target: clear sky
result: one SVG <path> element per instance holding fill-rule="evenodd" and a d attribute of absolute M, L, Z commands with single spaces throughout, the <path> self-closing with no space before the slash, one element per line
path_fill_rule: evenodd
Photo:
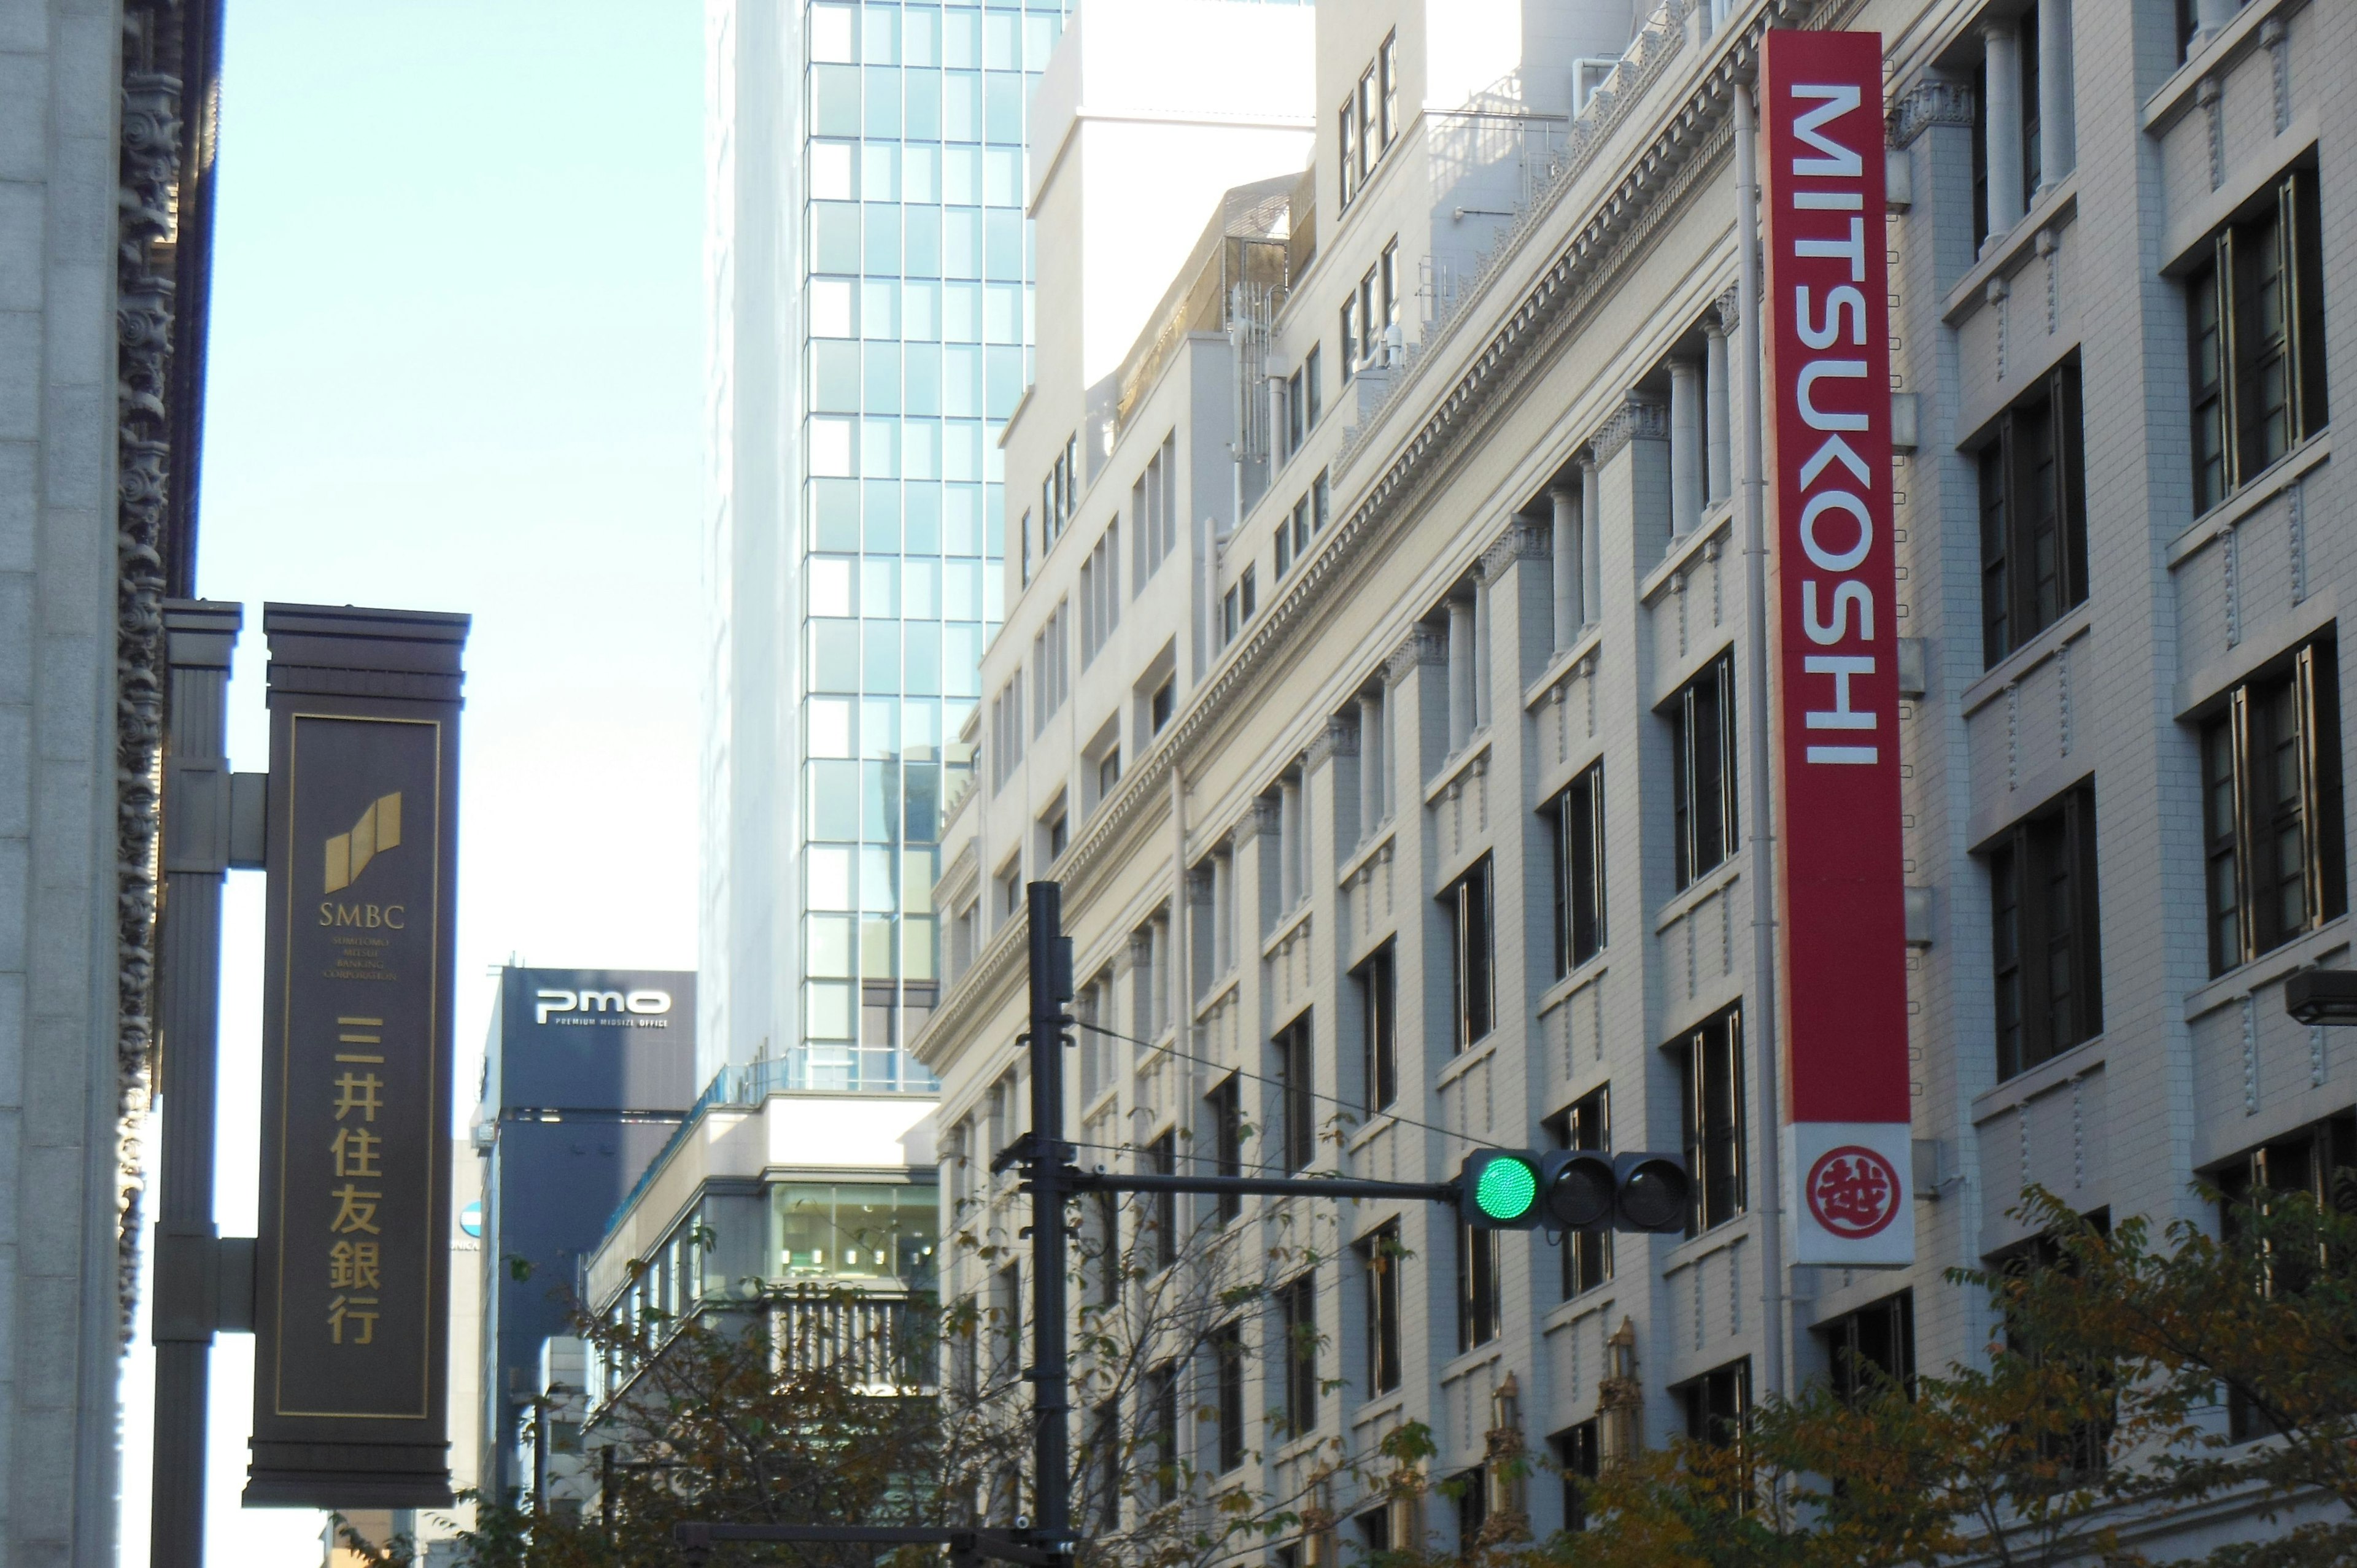
<path fill-rule="evenodd" d="M 460 1117 L 475 1101 L 494 966 L 515 953 L 533 964 L 694 967 L 701 377 L 702 7 L 690 0 L 229 0 L 199 593 L 247 607 L 231 698 L 231 756 L 240 769 L 267 767 L 260 607 L 266 599 L 455 610 L 473 614 L 464 714 L 457 1020 Z M 253 1234 L 262 945 L 259 874 L 234 874 L 226 908 L 219 1224 L 225 1234 Z M 231 1335 L 216 1349 L 208 1563 L 225 1568 L 307 1568 L 319 1561 L 319 1515 L 238 1509 L 249 1427 L 251 1339 Z M 143 1345 L 125 1363 L 124 1563 L 147 1563 L 152 1359 Z"/>

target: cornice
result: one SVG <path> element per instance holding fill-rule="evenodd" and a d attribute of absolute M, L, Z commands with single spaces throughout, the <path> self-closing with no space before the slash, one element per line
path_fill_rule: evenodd
<path fill-rule="evenodd" d="M 1017 975 L 1028 967 L 1028 908 L 1009 918 L 966 972 L 940 996 L 938 1004 L 921 1031 L 910 1044 L 911 1054 L 936 1076 L 945 1078 L 946 1054 L 953 1043 L 962 1049 L 991 1014 L 1014 1001 Z"/>
<path fill-rule="evenodd" d="M 1281 809 L 1278 801 L 1267 796 L 1254 797 L 1231 833 L 1234 850 L 1240 853 L 1246 844 L 1261 835 L 1277 836 L 1280 831 Z"/>

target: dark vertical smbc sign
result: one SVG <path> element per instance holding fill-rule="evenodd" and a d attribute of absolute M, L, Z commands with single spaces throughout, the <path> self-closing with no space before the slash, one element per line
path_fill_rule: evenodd
<path fill-rule="evenodd" d="M 447 1408 L 452 1023 L 458 719 L 465 616 L 275 605 L 265 607 L 271 732 L 262 1156 L 255 1299 L 256 1374 L 248 1505 L 432 1507 L 449 1502 Z"/>

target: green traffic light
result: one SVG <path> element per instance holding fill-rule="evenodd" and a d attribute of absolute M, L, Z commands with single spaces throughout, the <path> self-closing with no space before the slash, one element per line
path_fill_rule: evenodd
<path fill-rule="evenodd" d="M 1516 1158 L 1494 1158 L 1486 1163 L 1479 1173 L 1474 1194 L 1475 1204 L 1483 1215 L 1501 1223 L 1518 1220 L 1531 1210 L 1538 1196 L 1537 1174 L 1527 1163 Z"/>

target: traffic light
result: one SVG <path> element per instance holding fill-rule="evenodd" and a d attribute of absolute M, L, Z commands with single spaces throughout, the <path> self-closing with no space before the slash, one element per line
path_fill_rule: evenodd
<path fill-rule="evenodd" d="M 1541 1222 L 1541 1155 L 1531 1150 L 1481 1149 L 1468 1155 L 1461 1168 L 1458 1191 L 1460 1214 L 1466 1224 L 1476 1230 L 1527 1230 Z"/>
<path fill-rule="evenodd" d="M 1683 1160 L 1675 1155 L 1641 1152 L 1609 1155 L 1595 1151 L 1482 1149 L 1468 1155 L 1459 1174 L 1458 1197 L 1461 1218 L 1471 1228 L 1495 1230 L 1544 1227 L 1552 1230 L 1593 1231 L 1609 1229 L 1640 1233 L 1676 1231 L 1684 1226 L 1690 1185 Z"/>
<path fill-rule="evenodd" d="M 1613 1156 L 1617 1207 L 1616 1229 L 1637 1232 L 1669 1232 L 1683 1230 L 1686 1220 L 1691 1182 L 1682 1156 L 1669 1154 L 1632 1152 Z"/>

